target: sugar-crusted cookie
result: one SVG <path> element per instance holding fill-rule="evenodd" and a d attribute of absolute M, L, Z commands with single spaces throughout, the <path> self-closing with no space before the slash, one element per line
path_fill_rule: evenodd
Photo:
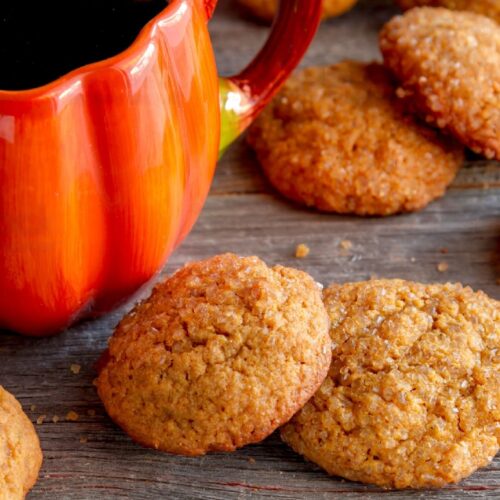
<path fill-rule="evenodd" d="M 454 11 L 442 8 L 421 7 L 413 9 L 387 23 L 380 34 L 380 44 L 385 63 L 401 82 L 400 97 L 407 98 L 426 120 L 442 128 L 446 128 L 473 150 L 490 158 L 500 159 L 500 25 L 492 20 L 474 13 Z"/>
<path fill-rule="evenodd" d="M 413 115 L 406 113 L 395 94 L 396 87 L 389 74 L 380 64 L 365 64 L 347 61 L 330 67 L 313 67 L 296 74 L 263 113 L 252 127 L 248 136 L 249 143 L 255 150 L 265 173 L 275 188 L 288 198 L 324 211 L 365 215 L 387 215 L 421 209 L 434 199 L 442 196 L 454 178 L 463 160 L 463 148 L 453 140 L 443 137 L 439 132 L 416 121 Z"/>
<path fill-rule="evenodd" d="M 397 3 L 404 9 L 410 9 L 414 7 L 424 6 L 437 7 L 444 7 L 452 10 L 469 11 L 484 15 L 492 18 L 499 22 L 500 22 L 500 2 L 497 0 L 397 0 Z"/>
<path fill-rule="evenodd" d="M 228 254 L 186 266 L 156 288 L 150 298 L 136 307 L 118 326 L 111 340 L 96 385 L 109 415 L 135 440 L 146 446 L 177 454 L 200 455 L 210 451 L 229 451 L 263 439 L 292 417 L 314 393 L 326 376 L 331 358 L 331 345 L 328 330 L 328 320 L 318 285 L 304 272 L 278 266 L 269 268 L 257 257 L 243 258 Z"/>
<path fill-rule="evenodd" d="M 282 438 L 297 451 L 332 474 L 389 488 L 416 488 L 439 487 L 462 479 L 490 462 L 498 451 L 500 440 L 500 303 L 461 285 L 425 285 L 397 280 L 380 280 L 353 284 L 333 285 L 324 292 L 324 301 L 330 317 L 333 354 L 329 375 L 317 393 L 282 431 Z"/>
<path fill-rule="evenodd" d="M 21 405 L 13 396 L 0 386 L 0 500 L 22 500 L 34 485 L 37 480 L 42 461 L 42 454 L 38 437 L 32 424 L 23 411 Z"/>

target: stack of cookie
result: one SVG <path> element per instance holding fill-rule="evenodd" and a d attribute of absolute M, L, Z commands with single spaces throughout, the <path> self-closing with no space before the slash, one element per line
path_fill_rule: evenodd
<path fill-rule="evenodd" d="M 146 446 L 173 453 L 193 456 L 212 451 L 229 451 L 262 440 L 282 425 L 281 436 L 291 447 L 332 474 L 389 488 L 435 487 L 458 481 L 491 461 L 500 447 L 500 303 L 461 285 L 423 285 L 396 280 L 382 280 L 346 285 L 332 285 L 324 291 L 304 272 L 278 266 L 269 269 L 258 257 L 244 258 L 229 254 L 188 265 L 156 288 L 150 298 L 136 307 L 118 326 L 102 360 L 97 389 L 110 416 L 135 440 Z"/>
<path fill-rule="evenodd" d="M 271 268 L 259 259 L 228 254 L 188 265 L 161 284 L 119 324 L 101 360 L 96 386 L 109 415 L 139 444 L 167 452 L 197 457 L 211 451 L 231 451 L 262 440 L 280 428 L 282 439 L 296 451 L 334 475 L 387 488 L 434 488 L 458 481 L 491 462 L 500 447 L 500 302 L 460 285 L 426 285 L 398 280 L 383 280 L 322 287 L 304 272 L 280 266 Z M 387 23 L 379 36 L 384 64 L 347 61 L 328 67 L 307 69 L 293 77 L 252 128 L 248 138 L 272 184 L 288 198 L 324 211 L 372 216 L 416 211 L 443 195 L 462 164 L 465 146 L 489 158 L 500 159 L 500 28 L 496 21 L 500 18 L 499 3 L 494 0 L 468 2 L 457 0 L 398 0 L 404 8 L 421 5 Z M 16 399 L 0 387 L 0 498 L 22 499 L 33 485 L 41 468 L 42 454 L 36 432 Z M 273 16 L 276 0 L 240 0 L 265 19 Z M 347 10 L 356 0 L 324 0 L 324 17 Z M 476 12 L 454 11 L 426 5 L 465 8 Z"/>
<path fill-rule="evenodd" d="M 426 285 L 398 280 L 383 280 L 332 286 L 324 290 L 306 273 L 279 266 L 270 268 L 257 257 L 244 258 L 229 254 L 188 265 L 156 288 L 150 298 L 136 307 L 118 326 L 101 361 L 96 387 L 109 414 L 136 442 L 166 452 L 195 456 L 214 451 L 230 451 L 264 439 L 280 427 L 283 441 L 333 475 L 390 488 L 438 487 L 458 481 L 491 462 L 500 447 L 500 303 L 461 285 Z M 415 211 L 443 195 L 464 161 L 464 145 L 489 158 L 500 158 L 500 26 L 483 15 L 422 6 L 392 20 L 381 30 L 380 41 L 385 64 L 346 61 L 330 67 L 306 69 L 292 78 L 251 129 L 248 138 L 272 184 L 288 198 L 320 210 L 373 216 Z M 241 0 L 264 18 L 272 17 L 277 2 Z M 355 2 L 325 2 L 325 16 Z"/>
<path fill-rule="evenodd" d="M 418 210 L 444 194 L 463 162 L 464 145 L 491 159 L 500 159 L 500 26 L 493 20 L 475 13 L 421 6 L 393 19 L 381 31 L 380 42 L 385 64 L 365 64 L 349 61 L 327 67 L 306 69 L 292 78 L 251 129 L 248 138 L 268 178 L 275 188 L 288 198 L 323 211 L 373 216 L 382 216 Z"/>

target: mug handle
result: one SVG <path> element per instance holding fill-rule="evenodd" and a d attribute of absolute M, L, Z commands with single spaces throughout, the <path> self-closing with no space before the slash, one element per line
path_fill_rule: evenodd
<path fill-rule="evenodd" d="M 220 151 L 221 155 L 227 148 L 252 122 L 278 91 L 305 54 L 319 26 L 322 10 L 322 0 L 281 0 L 278 12 L 269 37 L 265 45 L 253 61 L 240 73 L 231 77 L 220 78 L 220 102 L 222 119 Z M 204 0 L 208 18 L 210 18 L 218 0 Z"/>

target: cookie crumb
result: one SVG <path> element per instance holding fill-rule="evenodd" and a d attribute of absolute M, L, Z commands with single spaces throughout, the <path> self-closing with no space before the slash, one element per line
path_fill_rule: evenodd
<path fill-rule="evenodd" d="M 443 248 L 439 248 L 441 249 L 439 250 L 441 254 L 447 254 L 449 253 L 449 249 L 445 247 L 441 247 Z"/>
<path fill-rule="evenodd" d="M 400 87 L 398 87 L 396 91 L 396 96 L 401 99 L 403 99 L 411 95 L 411 92 L 406 91 L 404 88 Z"/>
<path fill-rule="evenodd" d="M 37 425 L 42 425 L 46 419 L 47 418 L 46 415 L 40 415 L 37 419 L 36 421 Z"/>
<path fill-rule="evenodd" d="M 81 436 L 79 440 L 80 443 L 83 444 L 87 443 L 88 442 L 88 438 L 85 436 Z"/>
<path fill-rule="evenodd" d="M 438 262 L 437 268 L 438 272 L 443 273 L 449 270 L 449 264 L 445 262 L 440 262 L 439 264 Z"/>
<path fill-rule="evenodd" d="M 349 240 L 342 240 L 339 245 L 340 248 L 347 251 L 352 249 L 353 245 L 351 241 Z"/>
<path fill-rule="evenodd" d="M 57 423 L 59 422 L 60 418 L 58 415 L 54 415 L 52 419 L 52 422 L 56 424 Z"/>
<path fill-rule="evenodd" d="M 70 369 L 71 372 L 76 375 L 80 373 L 81 369 L 81 365 L 77 364 L 71 364 Z"/>
<path fill-rule="evenodd" d="M 253 457 L 249 457 L 248 460 L 248 462 L 252 464 L 256 463 L 256 461 Z"/>
<path fill-rule="evenodd" d="M 307 257 L 310 253 L 310 249 L 307 245 L 303 244 L 299 244 L 296 248 L 295 255 L 295 257 L 301 259 Z"/>
<path fill-rule="evenodd" d="M 33 412 L 36 410 L 36 404 L 35 406 L 34 404 L 30 406 L 30 411 Z"/>
<path fill-rule="evenodd" d="M 69 421 L 73 421 L 73 422 L 78 420 L 79 418 L 79 414 L 74 411 L 69 411 L 66 416 L 66 420 Z"/>

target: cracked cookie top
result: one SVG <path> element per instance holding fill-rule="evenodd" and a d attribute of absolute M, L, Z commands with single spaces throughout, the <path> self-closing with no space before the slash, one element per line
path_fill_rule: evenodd
<path fill-rule="evenodd" d="M 324 301 L 330 317 L 333 358 L 328 376 L 318 392 L 282 431 L 282 438 L 296 450 L 334 475 L 391 488 L 439 487 L 460 480 L 491 461 L 500 448 L 500 303 L 460 285 L 424 285 L 396 280 L 381 280 L 362 283 L 332 286 L 324 292 Z"/>
<path fill-rule="evenodd" d="M 42 461 L 42 454 L 38 437 L 31 422 L 23 411 L 18 401 L 9 393 L 0 386 L 0 500 L 22 500 L 35 483 L 38 476 Z"/>
<path fill-rule="evenodd" d="M 198 455 L 211 451 L 229 451 L 263 439 L 292 417 L 314 393 L 326 376 L 331 361 L 331 346 L 328 330 L 328 319 L 318 285 L 304 272 L 279 266 L 269 268 L 257 257 L 242 258 L 229 253 L 186 266 L 156 288 L 150 298 L 136 307 L 118 326 L 110 342 L 96 384 L 109 415 L 135 440 L 144 445 L 172 453 Z"/>
<path fill-rule="evenodd" d="M 455 141 L 426 126 L 405 109 L 404 103 L 395 95 L 397 87 L 390 73 L 379 63 L 366 64 L 350 61 L 345 61 L 332 66 L 307 68 L 295 74 L 250 128 L 247 140 L 254 150 L 265 174 L 276 189 L 286 197 L 305 205 L 327 212 L 350 213 L 366 216 L 388 216 L 396 213 L 420 210 L 435 199 L 441 197 L 455 177 L 463 161 L 463 147 Z"/>

